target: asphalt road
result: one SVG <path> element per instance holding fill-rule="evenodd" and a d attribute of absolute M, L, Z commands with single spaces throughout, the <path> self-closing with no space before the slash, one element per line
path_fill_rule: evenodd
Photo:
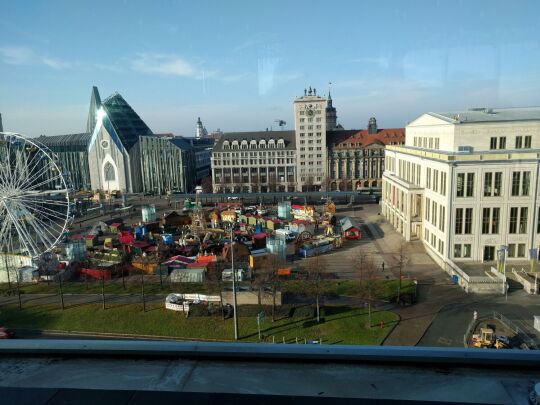
<path fill-rule="evenodd" d="M 536 337 L 538 343 L 539 333 L 533 329 L 533 315 L 540 315 L 540 299 L 536 296 L 530 296 L 521 291 L 515 291 L 506 301 L 504 296 L 486 296 L 472 295 L 466 300 L 445 305 L 438 313 L 430 326 L 419 342 L 418 346 L 434 346 L 463 347 L 463 337 L 475 311 L 481 316 L 490 314 L 494 311 L 501 313 L 508 318 L 532 337 Z"/>

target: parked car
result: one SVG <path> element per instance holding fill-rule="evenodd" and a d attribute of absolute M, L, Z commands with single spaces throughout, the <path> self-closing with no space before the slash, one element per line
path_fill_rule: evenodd
<path fill-rule="evenodd" d="M 0 339 L 10 339 L 15 338 L 15 332 L 4 327 L 0 326 Z"/>

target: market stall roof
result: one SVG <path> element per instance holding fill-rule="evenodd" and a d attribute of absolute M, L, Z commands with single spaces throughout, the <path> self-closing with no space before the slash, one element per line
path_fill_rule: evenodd
<path fill-rule="evenodd" d="M 86 236 L 87 235 L 79 234 L 74 234 L 69 236 L 71 237 L 69 238 L 76 240 L 80 240 L 85 238 Z"/>
<path fill-rule="evenodd" d="M 339 218 L 339 222 L 341 227 L 343 231 L 348 231 L 353 230 L 357 231 L 360 229 L 356 226 L 354 226 L 350 218 L 349 217 L 345 217 L 340 219 Z"/>
<path fill-rule="evenodd" d="M 118 227 L 122 225 L 122 223 L 120 222 L 115 222 L 111 224 L 110 223 L 110 227 Z"/>
<path fill-rule="evenodd" d="M 85 237 L 83 238 L 88 239 L 93 239 L 97 237 L 97 235 L 93 234 L 88 234 L 83 236 Z"/>
<path fill-rule="evenodd" d="M 175 255 L 177 256 L 173 256 L 166 261 L 161 264 L 169 264 L 173 263 L 178 262 L 182 263 L 187 264 L 195 262 L 195 260 L 185 256 L 179 255 Z"/>
<path fill-rule="evenodd" d="M 201 256 L 198 256 L 196 260 L 197 263 L 202 264 L 206 264 L 211 262 L 217 260 L 217 257 L 214 255 L 205 255 Z"/>

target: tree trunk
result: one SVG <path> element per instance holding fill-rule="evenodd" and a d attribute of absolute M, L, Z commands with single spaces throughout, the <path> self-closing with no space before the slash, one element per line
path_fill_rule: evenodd
<path fill-rule="evenodd" d="M 272 311 L 272 322 L 276 321 L 275 320 L 275 314 L 276 296 L 276 289 L 274 286 L 273 290 L 273 294 Z"/>
<path fill-rule="evenodd" d="M 320 314 L 319 299 L 319 295 L 317 292 L 316 299 L 316 309 L 317 323 L 321 322 L 320 321 Z"/>

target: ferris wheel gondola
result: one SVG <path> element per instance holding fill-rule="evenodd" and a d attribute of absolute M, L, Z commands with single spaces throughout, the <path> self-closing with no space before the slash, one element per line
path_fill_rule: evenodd
<path fill-rule="evenodd" d="M 58 244 L 64 235 L 71 220 L 69 177 L 65 176 L 55 155 L 44 146 L 33 140 L 14 133 L 0 132 L 0 253 L 18 254 L 37 258 L 44 253 L 52 251 Z"/>

